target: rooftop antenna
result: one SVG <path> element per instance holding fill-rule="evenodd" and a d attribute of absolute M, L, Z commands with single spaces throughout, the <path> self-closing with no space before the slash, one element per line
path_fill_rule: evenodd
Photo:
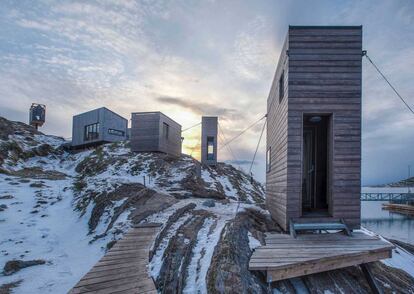
<path fill-rule="evenodd" d="M 37 131 L 39 126 L 41 127 L 44 123 L 45 122 L 46 106 L 43 104 L 32 103 L 32 104 L 29 111 L 29 124 L 34 127 Z"/>

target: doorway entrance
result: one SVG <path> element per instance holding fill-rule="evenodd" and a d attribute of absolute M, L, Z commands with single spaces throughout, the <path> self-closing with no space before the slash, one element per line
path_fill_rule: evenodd
<path fill-rule="evenodd" d="M 305 114 L 303 118 L 303 158 L 302 173 L 302 216 L 329 216 L 329 197 L 330 191 L 329 186 L 329 176 L 330 140 L 330 135 L 331 115 L 311 115 Z"/>

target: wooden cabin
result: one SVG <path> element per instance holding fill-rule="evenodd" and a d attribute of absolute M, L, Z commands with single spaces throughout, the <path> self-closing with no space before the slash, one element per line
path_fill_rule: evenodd
<path fill-rule="evenodd" d="M 284 230 L 288 230 L 291 219 L 306 222 L 318 221 L 343 220 L 351 230 L 360 228 L 361 124 L 361 79 L 362 45 L 362 26 L 290 26 L 281 53 L 267 103 L 268 126 L 267 131 L 266 201 L 268 209 L 274 219 Z"/>

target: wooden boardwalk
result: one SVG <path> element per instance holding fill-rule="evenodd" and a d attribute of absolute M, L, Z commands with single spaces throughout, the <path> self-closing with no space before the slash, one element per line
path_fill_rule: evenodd
<path fill-rule="evenodd" d="M 135 293 L 143 293 L 148 294 L 153 293 L 157 293 L 154 283 L 148 272 L 149 255 L 153 241 L 158 233 L 160 224 L 148 224 L 138 226 L 133 228 L 106 253 L 99 261 L 75 286 L 69 293 L 73 294 L 86 293 Z"/>
<path fill-rule="evenodd" d="M 391 257 L 393 245 L 376 237 L 370 236 L 362 232 L 354 232 L 352 236 L 347 236 L 341 233 L 321 234 L 301 234 L 294 238 L 286 234 L 269 233 L 266 237 L 266 245 L 256 248 L 251 257 L 249 265 L 249 270 L 258 270 L 267 272 L 267 278 L 268 282 L 276 281 L 310 274 L 363 264 Z"/>

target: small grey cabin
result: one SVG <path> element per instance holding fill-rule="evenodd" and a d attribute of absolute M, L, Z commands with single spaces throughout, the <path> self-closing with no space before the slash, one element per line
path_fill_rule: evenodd
<path fill-rule="evenodd" d="M 131 150 L 135 152 L 161 152 L 176 156 L 181 156 L 181 125 L 176 122 L 167 116 L 160 112 L 137 112 L 131 114 Z"/>
<path fill-rule="evenodd" d="M 128 120 L 108 109 L 103 107 L 73 116 L 72 135 L 72 148 L 80 148 L 97 145 L 104 143 L 122 141 L 126 140 Z"/>
<path fill-rule="evenodd" d="M 202 116 L 201 149 L 201 163 L 209 165 L 217 165 L 217 135 L 218 117 L 212 117 Z"/>
<path fill-rule="evenodd" d="M 268 124 L 267 133 L 266 199 L 268 210 L 283 229 L 288 230 L 290 220 L 306 221 L 343 220 L 352 230 L 360 227 L 361 128 L 361 92 L 362 26 L 290 26 L 279 60 L 267 103 Z"/>

